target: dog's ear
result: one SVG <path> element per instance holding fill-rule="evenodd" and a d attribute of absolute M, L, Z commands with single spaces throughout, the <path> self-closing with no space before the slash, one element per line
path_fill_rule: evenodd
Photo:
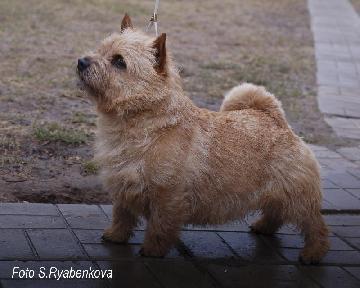
<path fill-rule="evenodd" d="M 130 17 L 126 12 L 122 20 L 121 25 L 121 31 L 122 33 L 125 29 L 129 28 L 133 28 L 133 25 Z"/>
<path fill-rule="evenodd" d="M 166 35 L 167 34 L 163 33 L 154 41 L 153 46 L 154 50 L 155 48 L 155 57 L 156 61 L 154 69 L 160 74 L 166 75 L 166 66 L 167 62 L 166 51 Z"/>

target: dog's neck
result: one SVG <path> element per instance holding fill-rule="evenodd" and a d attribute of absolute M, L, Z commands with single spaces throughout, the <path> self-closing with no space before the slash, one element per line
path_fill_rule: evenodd
<path fill-rule="evenodd" d="M 98 124 L 103 130 L 105 126 L 108 133 L 112 134 L 116 133 L 127 134 L 131 129 L 140 131 L 141 130 L 151 133 L 161 130 L 166 130 L 181 124 L 193 117 L 196 107 L 188 97 L 184 95 L 184 93 L 180 85 L 176 83 L 170 83 L 173 85 L 167 85 L 160 91 L 156 91 L 152 93 L 162 93 L 162 97 L 151 105 L 136 109 L 115 109 L 112 111 L 106 113 L 99 111 L 99 120 Z M 152 95 L 145 96 L 151 98 Z"/>

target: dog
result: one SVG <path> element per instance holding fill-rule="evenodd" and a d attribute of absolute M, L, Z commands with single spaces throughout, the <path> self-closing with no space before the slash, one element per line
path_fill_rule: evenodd
<path fill-rule="evenodd" d="M 95 158 L 99 163 L 104 186 L 111 194 L 114 203 L 112 226 L 104 231 L 103 239 L 126 244 L 142 216 L 147 220 L 147 229 L 141 251 L 142 256 L 163 257 L 178 240 L 182 226 L 188 224 L 203 225 L 220 224 L 244 218 L 250 211 L 262 211 L 262 217 L 250 227 L 255 233 L 272 234 L 284 224 L 293 223 L 304 233 L 305 245 L 299 257 L 304 264 L 318 263 L 329 249 L 328 230 L 320 212 L 322 197 L 318 162 L 309 148 L 292 130 L 287 122 L 280 102 L 262 87 L 246 83 L 233 88 L 225 97 L 219 112 L 198 108 L 184 93 L 178 71 L 166 46 L 166 33 L 154 38 L 134 28 L 130 17 L 126 14 L 123 19 L 119 31 L 106 38 L 97 50 L 78 60 L 77 70 L 79 78 L 87 94 L 95 104 L 98 115 Z"/>

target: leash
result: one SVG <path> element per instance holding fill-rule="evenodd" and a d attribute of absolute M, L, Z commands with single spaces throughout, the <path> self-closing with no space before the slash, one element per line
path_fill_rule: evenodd
<path fill-rule="evenodd" d="M 146 32 L 148 32 L 154 25 L 156 36 L 158 36 L 158 15 L 159 1 L 161 0 L 155 0 L 155 3 L 154 12 L 146 28 Z"/>

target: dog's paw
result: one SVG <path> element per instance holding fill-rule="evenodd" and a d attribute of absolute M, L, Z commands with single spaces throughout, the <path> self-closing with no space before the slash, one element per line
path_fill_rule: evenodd
<path fill-rule="evenodd" d="M 299 262 L 303 264 L 304 265 L 315 265 L 319 264 L 322 257 L 323 256 L 317 253 L 309 253 L 308 251 L 304 250 L 300 253 L 299 258 Z"/>
<path fill-rule="evenodd" d="M 102 236 L 102 240 L 121 244 L 126 244 L 128 241 L 131 235 L 124 235 L 118 232 L 113 230 L 112 228 L 109 228 L 105 230 Z"/>

